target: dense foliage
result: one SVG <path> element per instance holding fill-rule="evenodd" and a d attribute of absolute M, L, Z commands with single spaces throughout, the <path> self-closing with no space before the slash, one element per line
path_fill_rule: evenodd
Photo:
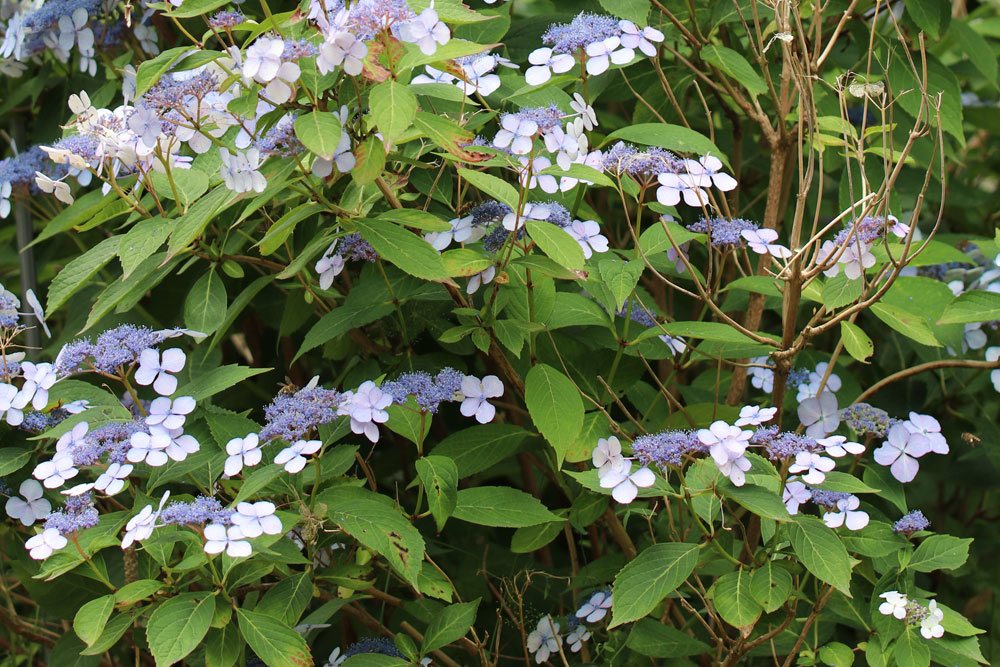
<path fill-rule="evenodd" d="M 997 626 L 997 481 L 1000 470 L 1000 246 L 995 145 L 1000 19 L 994 7 L 958 0 L 788 2 L 651 0 L 288 0 L 230 5 L 224 0 L 0 0 L 0 112 L 10 129 L 0 153 L 0 503 L 0 665 L 464 665 L 545 664 L 985 665 L 996 640 L 979 628 Z"/>

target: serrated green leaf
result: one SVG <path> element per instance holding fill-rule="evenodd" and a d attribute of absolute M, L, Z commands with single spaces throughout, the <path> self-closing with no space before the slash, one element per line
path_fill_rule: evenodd
<path fill-rule="evenodd" d="M 691 574 L 697 564 L 699 548 L 696 544 L 673 543 L 660 543 L 648 547 L 642 551 L 616 575 L 613 587 L 611 628 L 643 618 L 657 607 L 667 595 L 678 588 Z"/>

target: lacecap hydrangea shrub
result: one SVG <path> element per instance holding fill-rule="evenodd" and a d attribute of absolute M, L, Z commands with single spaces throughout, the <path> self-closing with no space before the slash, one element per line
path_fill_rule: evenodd
<path fill-rule="evenodd" d="M 245 1 L 0 0 L 3 159 L 0 163 L 0 471 L 6 514 L 0 530 L 0 665 L 388 666 L 393 665 L 985 665 L 996 611 L 1000 259 L 995 141 L 999 15 L 987 4 L 939 0 L 792 2 L 645 0 L 369 0 Z"/>

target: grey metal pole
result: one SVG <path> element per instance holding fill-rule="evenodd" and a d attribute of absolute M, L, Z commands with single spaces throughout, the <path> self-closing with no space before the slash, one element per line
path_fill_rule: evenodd
<path fill-rule="evenodd" d="M 27 347 L 38 350 L 41 346 L 40 326 L 27 304 L 27 291 L 31 290 L 38 295 L 37 280 L 33 247 L 29 247 L 34 233 L 30 209 L 23 196 L 13 200 L 16 230 L 16 239 L 19 257 L 20 281 L 22 308 L 26 313 L 24 320 L 29 327 L 25 333 Z M 23 116 L 15 113 L 12 125 L 12 136 L 19 151 L 27 147 L 25 124 Z"/>

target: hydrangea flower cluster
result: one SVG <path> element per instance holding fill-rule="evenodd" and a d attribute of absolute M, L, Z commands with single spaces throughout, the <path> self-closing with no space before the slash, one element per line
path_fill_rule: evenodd
<path fill-rule="evenodd" d="M 890 215 L 885 217 L 869 216 L 852 222 L 843 228 L 832 240 L 824 241 L 820 248 L 817 264 L 825 268 L 823 273 L 829 277 L 834 277 L 843 270 L 843 275 L 850 280 L 858 280 L 865 270 L 874 266 L 876 259 L 871 250 L 877 242 L 890 234 L 898 238 L 905 238 L 910 232 L 909 226 L 899 221 L 895 216 Z"/>
<path fill-rule="evenodd" d="M 945 629 L 942 623 L 945 616 L 944 612 L 937 604 L 935 600 L 930 600 L 925 606 L 902 593 L 893 590 L 880 594 L 879 598 L 885 600 L 878 607 L 879 613 L 904 621 L 908 625 L 919 626 L 921 635 L 928 640 L 942 637 Z"/>

